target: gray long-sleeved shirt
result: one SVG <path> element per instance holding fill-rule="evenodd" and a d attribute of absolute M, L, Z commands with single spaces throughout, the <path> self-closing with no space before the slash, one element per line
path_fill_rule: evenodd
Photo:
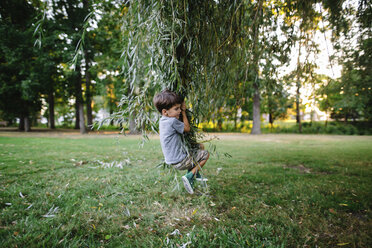
<path fill-rule="evenodd" d="M 160 118 L 159 126 L 160 136 L 160 141 L 163 153 L 165 158 L 165 162 L 168 164 L 175 164 L 182 161 L 187 155 L 182 145 L 181 135 L 184 131 L 184 123 L 180 121 L 176 118 L 172 118 L 164 116 Z"/>

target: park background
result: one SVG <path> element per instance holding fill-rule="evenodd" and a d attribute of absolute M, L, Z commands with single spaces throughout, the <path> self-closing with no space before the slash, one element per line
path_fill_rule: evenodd
<path fill-rule="evenodd" d="M 371 43 L 371 1 L 327 0 L 221 1 L 171 0 L 167 1 L 39 0 L 14 0 L 0 2 L 0 181 L 0 243 L 5 247 L 314 247 L 371 247 L 371 207 L 372 116 Z M 159 116 L 152 103 L 153 95 L 167 87 L 186 99 L 192 130 L 185 138 L 185 143 L 190 149 L 198 142 L 205 142 L 211 157 L 202 173 L 210 179 L 206 185 L 197 185 L 196 195 L 187 195 L 179 181 L 181 174 L 165 165 L 156 133 Z"/>
<path fill-rule="evenodd" d="M 166 88 L 182 93 L 193 112 L 197 126 L 207 131 L 266 132 L 291 132 L 349 134 L 370 134 L 372 110 L 371 55 L 371 22 L 369 1 L 263 1 L 243 2 L 207 1 L 202 4 L 177 2 L 73 1 L 3 1 L 1 8 L 1 38 L 0 119 L 2 126 L 14 126 L 21 130 L 30 131 L 32 126 L 54 128 L 59 127 L 79 129 L 83 133 L 91 129 L 93 124 L 111 116 L 115 119 L 105 123 L 115 129 L 124 127 L 134 133 L 144 129 L 151 130 L 151 123 L 158 119 L 151 101 L 155 93 Z"/>

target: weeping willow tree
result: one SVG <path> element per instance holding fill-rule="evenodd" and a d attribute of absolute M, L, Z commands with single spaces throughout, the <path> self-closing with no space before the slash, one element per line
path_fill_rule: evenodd
<path fill-rule="evenodd" d="M 215 1 L 176 0 L 166 1 L 147 0 L 143 1 L 128 1 L 122 11 L 124 20 L 123 33 L 127 38 L 128 42 L 122 53 L 122 69 L 125 75 L 125 84 L 128 94 L 124 95 L 120 102 L 121 109 L 114 116 L 119 123 L 134 119 L 138 129 L 145 133 L 148 129 L 157 130 L 156 124 L 157 116 L 152 101 L 154 94 L 164 89 L 170 89 L 183 97 L 192 111 L 188 111 L 189 119 L 194 126 L 202 118 L 206 116 L 213 107 L 221 104 L 232 89 L 231 84 L 234 78 L 224 69 L 232 63 L 233 50 L 239 36 L 241 27 L 241 19 L 244 12 L 244 5 L 239 1 L 226 1 L 219 3 Z M 193 129 L 188 138 L 189 144 L 193 145 L 196 137 Z"/>
<path fill-rule="evenodd" d="M 120 101 L 120 110 L 112 116 L 120 123 L 134 121 L 138 130 L 141 130 L 146 138 L 146 130 L 157 130 L 158 116 L 152 102 L 154 94 L 164 89 L 170 89 L 185 98 L 191 111 L 188 111 L 189 119 L 194 125 L 204 118 L 211 118 L 209 113 L 223 107 L 231 96 L 236 97 L 238 106 L 240 99 L 252 97 L 254 104 L 254 132 L 260 133 L 260 96 L 265 83 L 273 81 L 279 67 L 288 61 L 288 55 L 295 41 L 293 34 L 293 19 L 299 14 L 313 11 L 314 4 L 323 2 L 319 0 L 305 1 L 278 0 L 274 1 L 260 0 L 256 1 L 170 0 L 141 0 L 139 1 L 127 1 L 122 9 L 123 35 L 127 40 L 122 52 L 121 63 L 125 79 L 125 94 Z M 192 147 L 195 142 L 194 128 L 187 138 Z"/>
<path fill-rule="evenodd" d="M 123 28 L 123 35 L 128 37 L 128 43 L 122 54 L 122 67 L 126 80 L 127 93 L 120 101 L 121 110 L 113 116 L 120 122 L 125 122 L 129 119 L 134 119 L 138 129 L 145 131 L 149 129 L 156 130 L 156 117 L 152 114 L 155 110 L 152 104 L 152 98 L 155 93 L 167 88 L 186 98 L 192 110 L 188 112 L 191 123 L 195 124 L 203 118 L 210 118 L 209 113 L 222 108 L 229 97 L 235 97 L 238 107 L 242 99 L 248 98 L 250 93 L 254 92 L 253 98 L 259 101 L 260 96 L 258 79 L 260 69 L 271 73 L 267 66 L 275 67 L 272 59 L 273 55 L 279 53 L 275 58 L 281 57 L 284 50 L 289 50 L 290 44 L 285 47 L 278 40 L 278 36 L 275 32 L 279 17 L 284 14 L 278 10 L 285 5 L 286 1 L 276 1 L 272 2 L 260 0 L 255 2 L 249 1 L 204 1 L 186 0 L 156 1 L 128 1 L 123 10 L 124 23 Z M 188 138 L 193 145 L 195 140 L 194 128 Z M 255 105 L 256 110 L 259 116 L 259 105 Z M 266 69 L 262 64 L 262 60 L 266 60 Z M 286 27 L 285 22 L 281 27 Z"/>

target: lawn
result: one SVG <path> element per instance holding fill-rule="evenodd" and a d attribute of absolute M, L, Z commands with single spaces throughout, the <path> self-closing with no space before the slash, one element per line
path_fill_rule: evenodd
<path fill-rule="evenodd" d="M 81 136 L 72 134 L 50 136 L 46 135 L 1 133 L 0 138 L 0 244 L 4 247 L 208 247 L 372 247 L 371 223 L 372 195 L 372 136 L 284 135 L 265 135 L 255 136 L 236 134 L 220 136 L 220 140 L 212 141 L 217 148 L 217 153 L 212 154 L 202 173 L 209 178 L 207 187 L 198 186 L 197 194 L 189 195 L 175 179 L 175 172 L 179 180 L 182 173 L 156 166 L 163 160 L 158 138 L 154 135 L 141 149 L 138 136 L 96 135 Z M 227 152 L 231 157 L 222 155 Z"/>

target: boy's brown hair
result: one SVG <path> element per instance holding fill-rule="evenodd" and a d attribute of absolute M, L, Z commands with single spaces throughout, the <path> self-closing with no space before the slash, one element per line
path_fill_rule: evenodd
<path fill-rule="evenodd" d="M 182 104 L 183 100 L 175 93 L 169 90 L 163 90 L 163 91 L 155 95 L 153 99 L 153 102 L 158 111 L 159 111 L 161 114 L 163 109 L 169 110 L 171 108 L 176 104 Z"/>

